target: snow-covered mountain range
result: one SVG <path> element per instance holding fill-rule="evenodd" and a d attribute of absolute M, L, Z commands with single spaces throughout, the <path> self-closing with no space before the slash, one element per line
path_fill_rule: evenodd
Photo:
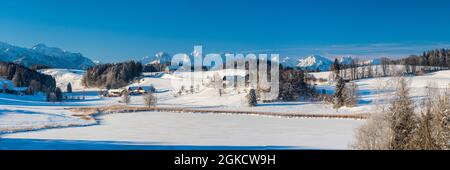
<path fill-rule="evenodd" d="M 49 47 L 44 44 L 38 44 L 30 48 L 19 47 L 2 42 L 0 42 L 0 61 L 17 63 L 26 66 L 39 65 L 43 65 L 55 68 L 85 69 L 96 64 L 93 61 L 79 53 L 73 53 L 54 47 Z"/>
<path fill-rule="evenodd" d="M 331 66 L 334 62 L 335 61 L 329 58 L 317 55 L 310 55 L 312 56 L 304 57 L 286 57 L 281 59 L 282 66 L 296 68 L 294 67 L 300 68 L 305 70 L 318 71 L 329 71 L 331 67 Z M 356 62 L 359 65 L 376 65 L 381 64 L 381 60 L 379 59 L 362 60 L 358 60 L 350 56 L 344 56 L 346 57 L 341 57 L 337 58 L 339 63 L 344 65 L 348 65 L 352 63 L 352 62 Z"/>
<path fill-rule="evenodd" d="M 154 64 L 158 63 L 159 64 L 161 63 L 166 64 L 170 64 L 172 59 L 171 55 L 165 52 L 159 52 L 152 56 L 146 56 L 144 57 L 139 61 L 143 64 Z"/>
<path fill-rule="evenodd" d="M 335 60 L 330 58 L 317 55 L 313 55 L 305 57 L 281 57 L 280 62 L 283 66 L 287 67 L 296 68 L 300 68 L 305 70 L 318 71 L 329 71 L 334 61 Z M 140 61 L 144 64 L 166 63 L 170 64 L 172 56 L 164 52 L 160 52 L 155 55 L 143 57 Z M 379 64 L 381 63 L 380 59 L 361 60 L 357 60 L 351 56 L 339 57 L 338 60 L 341 64 L 347 65 L 353 63 L 351 62 L 356 62 L 357 64 L 364 65 Z M 193 54 L 188 55 L 189 59 L 193 60 Z M 226 58 L 224 54 L 221 55 L 225 63 Z"/>
<path fill-rule="evenodd" d="M 317 55 L 313 55 L 305 58 L 299 59 L 297 64 L 295 65 L 298 67 L 307 70 L 318 70 L 322 71 L 329 70 L 331 65 L 334 63 L 328 58 Z"/>

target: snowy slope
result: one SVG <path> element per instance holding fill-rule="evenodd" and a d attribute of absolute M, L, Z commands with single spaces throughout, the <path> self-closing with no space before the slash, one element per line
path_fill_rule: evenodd
<path fill-rule="evenodd" d="M 72 87 L 73 90 L 76 91 L 83 90 L 82 80 L 83 74 L 84 76 L 85 71 L 81 70 L 65 69 L 42 69 L 44 70 L 39 70 L 39 72 L 52 76 L 56 81 L 56 85 L 64 91 L 66 90 L 68 84 L 71 83 Z"/>
<path fill-rule="evenodd" d="M 66 68 L 81 69 L 85 69 L 94 65 L 94 62 L 79 53 L 73 53 L 62 50 L 58 48 L 53 47 L 49 47 L 43 44 L 38 44 L 31 48 L 25 48 L 11 45 L 6 43 L 0 42 L 0 61 L 9 62 L 13 62 L 21 64 L 26 66 L 37 65 L 44 65 L 56 68 Z"/>

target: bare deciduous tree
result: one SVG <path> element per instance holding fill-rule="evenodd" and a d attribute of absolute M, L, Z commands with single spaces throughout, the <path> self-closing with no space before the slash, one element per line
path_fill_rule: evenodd
<path fill-rule="evenodd" d="M 392 134 L 389 128 L 389 124 L 385 114 L 376 114 L 371 116 L 371 118 L 364 124 L 356 130 L 355 136 L 356 140 L 354 144 L 350 146 L 355 149 L 368 150 L 385 150 L 389 149 L 389 139 L 391 138 Z"/>
<path fill-rule="evenodd" d="M 156 106 L 157 102 L 157 98 L 155 94 L 150 92 L 148 93 L 143 95 L 144 103 L 147 107 L 151 107 Z"/>
<path fill-rule="evenodd" d="M 122 102 L 126 104 L 127 105 L 129 105 L 131 101 L 131 98 L 130 98 L 128 90 L 127 90 L 123 92 L 122 95 Z"/>
<path fill-rule="evenodd" d="M 358 101 L 359 95 L 358 96 L 359 91 L 358 86 L 356 83 L 352 82 L 346 85 L 344 91 L 345 95 L 345 106 L 352 107 L 356 106 Z"/>

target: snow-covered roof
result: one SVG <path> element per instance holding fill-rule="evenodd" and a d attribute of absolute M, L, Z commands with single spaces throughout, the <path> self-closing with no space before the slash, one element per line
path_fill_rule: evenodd
<path fill-rule="evenodd" d="M 147 91 L 151 91 L 155 89 L 153 86 L 129 86 L 128 89 L 134 90 L 138 90 L 140 88 L 143 90 Z"/>
<path fill-rule="evenodd" d="M 111 89 L 109 90 L 108 91 L 108 92 L 113 93 L 120 93 L 124 91 L 123 89 Z"/>
<path fill-rule="evenodd" d="M 245 81 L 245 77 L 240 75 L 232 75 L 230 76 L 224 76 L 225 79 L 229 81 L 237 79 L 238 80 L 243 80 L 244 79 Z"/>

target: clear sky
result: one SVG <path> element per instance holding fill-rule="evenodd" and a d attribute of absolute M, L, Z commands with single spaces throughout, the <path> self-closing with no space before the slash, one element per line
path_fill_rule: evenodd
<path fill-rule="evenodd" d="M 172 53 L 191 52 L 194 45 L 203 45 L 204 52 L 233 52 L 266 51 L 279 52 L 283 55 L 305 55 L 311 53 L 335 55 L 347 54 L 360 55 L 392 55 L 415 52 L 428 48 L 439 47 L 450 47 L 450 1 L 446 0 L 289 0 L 170 0 L 94 0 L 0 0 L 0 40 L 11 44 L 28 47 L 38 43 L 42 43 L 75 52 L 80 52 L 91 58 L 106 62 L 136 59 L 162 51 Z"/>

